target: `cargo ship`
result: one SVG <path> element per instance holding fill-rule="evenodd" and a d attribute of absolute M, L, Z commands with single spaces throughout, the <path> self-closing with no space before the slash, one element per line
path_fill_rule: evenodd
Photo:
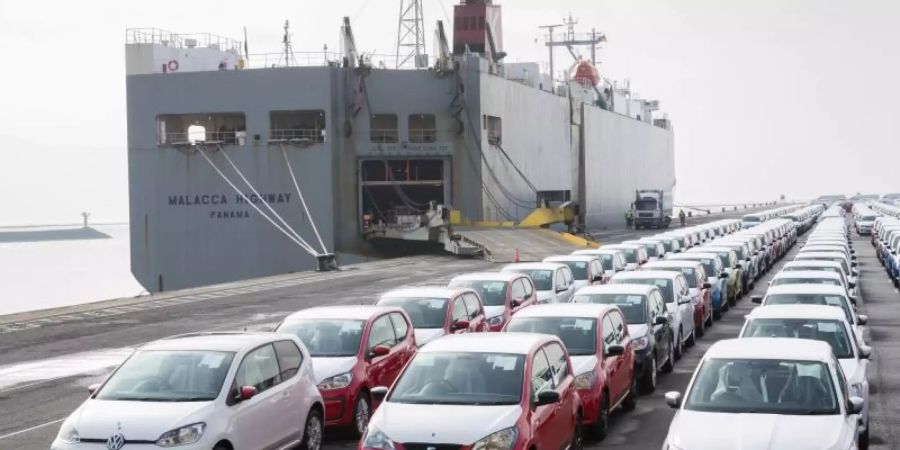
<path fill-rule="evenodd" d="M 149 291 L 156 292 L 318 268 L 322 269 L 407 246 L 427 246 L 465 256 L 484 249 L 465 235 L 466 227 L 478 224 L 524 223 L 536 210 L 565 211 L 566 226 L 582 231 L 620 223 L 639 189 L 659 189 L 670 193 L 675 185 L 673 126 L 656 101 L 637 98 L 626 85 L 609 80 L 596 70 L 596 32 L 581 40 L 573 30 L 547 42 L 549 48 L 568 47 L 573 57 L 567 77 L 556 76 L 539 63 L 509 63 L 503 46 L 502 6 L 490 0 L 464 0 L 455 7 L 451 27 L 437 22 L 433 55 L 425 54 L 421 46 L 383 59 L 360 50 L 349 19 L 340 24 L 340 52 L 294 52 L 286 30 L 284 51 L 277 55 L 251 55 L 243 42 L 209 34 L 181 34 L 150 28 L 129 29 L 126 33 L 126 65 L 131 263 L 132 274 Z M 587 41 L 592 57 L 574 58 L 576 48 Z"/>

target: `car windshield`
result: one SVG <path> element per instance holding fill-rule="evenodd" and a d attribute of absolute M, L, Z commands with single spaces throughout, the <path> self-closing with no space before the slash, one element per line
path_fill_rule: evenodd
<path fill-rule="evenodd" d="M 601 255 L 597 255 L 601 262 L 602 266 L 604 270 L 613 270 L 613 259 L 612 255 L 607 254 L 603 254 Z"/>
<path fill-rule="evenodd" d="M 596 354 L 597 330 L 597 320 L 590 318 L 544 317 L 528 317 L 518 318 L 514 315 L 505 331 L 546 334 L 558 336 L 563 341 L 571 356 L 592 355 Z"/>
<path fill-rule="evenodd" d="M 628 324 L 646 324 L 646 300 L 645 296 L 637 294 L 576 294 L 573 299 L 573 303 L 609 304 L 617 306 L 623 313 Z"/>
<path fill-rule="evenodd" d="M 795 266 L 791 267 L 786 267 L 781 270 L 786 271 L 815 271 L 820 270 L 838 274 L 843 276 L 843 273 L 840 268 L 834 267 L 805 266 Z"/>
<path fill-rule="evenodd" d="M 852 314 L 847 303 L 843 297 L 838 295 L 814 294 L 773 294 L 766 297 L 764 305 L 788 305 L 797 304 L 824 305 L 838 307 L 844 311 L 848 321 L 853 323 L 853 319 Z"/>
<path fill-rule="evenodd" d="M 742 337 L 764 337 L 795 338 L 817 340 L 830 344 L 836 357 L 841 359 L 854 357 L 853 351 L 848 334 L 842 322 L 834 320 L 800 319 L 754 319 L 749 322 L 742 333 Z"/>
<path fill-rule="evenodd" d="M 742 222 L 753 223 L 757 223 L 761 221 L 760 217 L 754 216 L 745 216 L 742 218 Z"/>
<path fill-rule="evenodd" d="M 772 285 L 775 286 L 779 285 L 796 284 L 815 284 L 828 285 L 841 286 L 841 284 L 838 280 L 826 278 L 794 278 L 785 277 L 774 280 Z"/>
<path fill-rule="evenodd" d="M 158 351 L 148 350 L 135 353 L 114 373 L 97 394 L 96 398 L 102 400 L 126 401 L 175 402 L 212 401 L 218 397 L 234 357 L 234 352 L 204 351 Z"/>
<path fill-rule="evenodd" d="M 632 249 L 618 249 L 623 252 L 625 258 L 628 263 L 637 263 L 637 259 L 636 250 Z"/>
<path fill-rule="evenodd" d="M 587 280 L 587 274 L 588 262 L 580 261 L 564 261 L 560 262 L 567 265 L 571 270 L 573 274 L 575 280 Z"/>
<path fill-rule="evenodd" d="M 671 252 L 672 250 L 672 242 L 668 240 L 666 240 L 661 242 L 666 252 Z"/>
<path fill-rule="evenodd" d="M 451 283 L 449 287 L 461 287 L 470 288 L 474 290 L 479 294 L 484 306 L 502 306 L 506 304 L 508 284 L 506 281 L 484 280 L 459 280 Z"/>
<path fill-rule="evenodd" d="M 840 413 L 830 372 L 823 362 L 807 361 L 737 359 L 711 359 L 704 362 L 698 371 L 684 407 L 688 410 L 710 412 L 753 414 L 812 415 L 835 415 Z"/>
<path fill-rule="evenodd" d="M 550 270 L 528 269 L 517 269 L 516 271 L 530 276 L 535 286 L 535 289 L 541 291 L 550 291 L 553 287 L 552 278 L 553 272 Z"/>
<path fill-rule="evenodd" d="M 866 216 L 862 217 L 861 221 L 875 221 L 877 217 L 878 216 Z"/>
<path fill-rule="evenodd" d="M 666 303 L 670 303 L 674 302 L 674 293 L 672 280 L 663 278 L 614 278 L 612 281 L 613 284 L 635 284 L 657 286 L 660 290 Z"/>
<path fill-rule="evenodd" d="M 444 326 L 448 304 L 448 298 L 406 297 L 387 297 L 378 302 L 379 305 L 400 307 L 409 315 L 414 328 L 443 328 Z"/>
<path fill-rule="evenodd" d="M 356 356 L 359 348 L 365 322 L 361 320 L 335 319 L 300 319 L 282 324 L 276 331 L 280 333 L 286 333 L 298 336 L 307 348 L 312 357 L 341 357 Z"/>
<path fill-rule="evenodd" d="M 393 403 L 463 405 L 514 405 L 520 403 L 523 387 L 523 377 L 525 362 L 524 355 L 492 353 L 432 352 L 420 352 L 415 356 L 396 383 L 387 401 Z"/>

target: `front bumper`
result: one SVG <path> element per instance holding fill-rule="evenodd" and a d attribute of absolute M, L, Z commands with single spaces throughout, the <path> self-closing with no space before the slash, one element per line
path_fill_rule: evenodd
<path fill-rule="evenodd" d="M 355 403 L 355 397 L 352 393 L 352 386 L 345 388 L 321 391 L 325 408 L 325 425 L 328 427 L 339 427 L 348 426 L 353 423 L 353 418 L 352 409 Z"/>
<path fill-rule="evenodd" d="M 602 392 L 602 387 L 596 379 L 595 381 L 593 389 L 578 389 L 577 392 L 582 402 L 583 412 L 582 423 L 586 425 L 594 424 L 597 420 L 599 415 L 600 399 Z"/>

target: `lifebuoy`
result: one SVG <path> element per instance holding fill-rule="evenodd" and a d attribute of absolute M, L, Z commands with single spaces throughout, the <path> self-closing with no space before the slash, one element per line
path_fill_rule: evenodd
<path fill-rule="evenodd" d="M 179 64 L 177 60 L 171 60 L 167 63 L 167 67 L 169 71 L 177 71 L 179 67 Z"/>

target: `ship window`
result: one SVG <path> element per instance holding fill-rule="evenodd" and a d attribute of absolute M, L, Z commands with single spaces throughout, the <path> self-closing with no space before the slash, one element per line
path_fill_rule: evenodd
<path fill-rule="evenodd" d="M 285 142 L 323 143 L 326 139 L 326 118 L 324 110 L 299 110 L 295 111 L 270 111 L 270 141 Z"/>
<path fill-rule="evenodd" d="M 371 142 L 380 143 L 398 143 L 398 118 L 396 114 L 374 114 L 370 116 L 370 138 Z"/>
<path fill-rule="evenodd" d="M 493 145 L 502 145 L 502 119 L 498 117 L 486 115 L 484 118 L 484 128 L 486 129 L 488 142 Z"/>
<path fill-rule="evenodd" d="M 434 114 L 413 114 L 408 117 L 409 142 L 414 143 L 432 143 L 436 142 L 436 118 Z"/>
<path fill-rule="evenodd" d="M 158 115 L 157 120 L 157 142 L 159 146 L 172 145 L 190 145 L 204 142 L 208 145 L 244 145 L 246 138 L 246 121 L 243 113 L 201 113 L 199 114 L 178 114 Z"/>

